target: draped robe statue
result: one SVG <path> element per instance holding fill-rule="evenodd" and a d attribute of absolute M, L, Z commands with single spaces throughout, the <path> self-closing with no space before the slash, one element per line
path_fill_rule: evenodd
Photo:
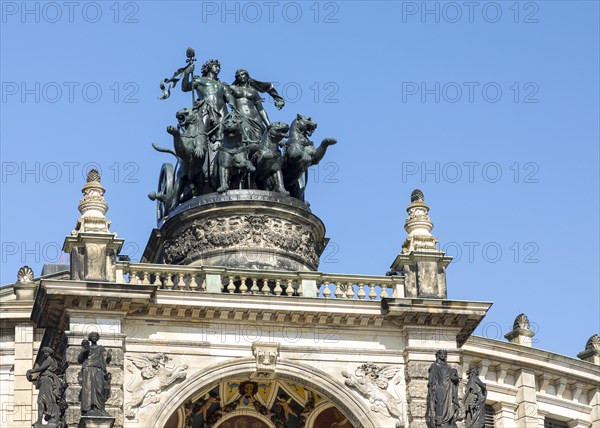
<path fill-rule="evenodd" d="M 53 350 L 49 347 L 45 347 L 40 350 L 44 358 L 40 365 L 26 372 L 27 379 L 31 382 L 35 382 L 36 386 L 39 391 L 37 401 L 38 419 L 32 426 L 36 428 L 45 427 L 57 427 L 61 414 L 59 403 L 64 387 L 63 382 L 58 375 L 58 365 L 56 361 L 53 357 Z M 42 423 L 45 418 L 47 424 Z M 36 377 L 32 375 L 38 374 Z"/>
<path fill-rule="evenodd" d="M 468 380 L 465 391 L 464 404 L 466 413 L 465 418 L 465 428 L 484 428 L 485 424 L 485 414 L 484 409 L 487 392 L 486 386 L 478 377 L 478 368 L 474 367 L 468 371 Z"/>
<path fill-rule="evenodd" d="M 104 347 L 96 344 L 100 337 L 97 332 L 91 332 L 88 337 L 89 341 L 87 340 L 82 341 L 82 349 L 78 357 L 78 362 L 83 365 L 80 375 L 80 382 L 82 386 L 81 393 L 81 408 L 83 416 L 109 416 L 105 409 L 105 404 L 108 398 L 110 387 L 110 375 L 107 370 L 106 365 L 111 359 L 110 351 L 107 353 Z"/>
<path fill-rule="evenodd" d="M 459 416 L 459 407 L 457 386 L 459 382 L 458 374 L 456 370 L 447 365 L 447 352 L 444 350 L 439 350 L 436 354 L 436 361 L 430 366 L 429 371 L 426 418 L 428 428 L 456 428 L 456 422 Z"/>

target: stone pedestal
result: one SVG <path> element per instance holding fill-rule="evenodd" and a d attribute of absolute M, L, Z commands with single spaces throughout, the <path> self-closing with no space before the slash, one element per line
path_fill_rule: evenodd
<path fill-rule="evenodd" d="M 153 230 L 143 255 L 142 262 L 188 265 L 202 265 L 271 270 L 314 271 L 318 268 L 320 256 L 326 246 L 325 228 L 320 219 L 312 214 L 305 202 L 276 193 L 258 190 L 233 190 L 223 194 L 212 193 L 195 198 L 176 208 L 159 227 Z"/>
<path fill-rule="evenodd" d="M 112 428 L 115 421 L 115 417 L 105 416 L 82 416 L 79 422 L 78 428 Z"/>

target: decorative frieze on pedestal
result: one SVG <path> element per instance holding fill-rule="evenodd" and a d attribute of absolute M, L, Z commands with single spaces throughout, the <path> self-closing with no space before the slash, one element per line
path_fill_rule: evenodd
<path fill-rule="evenodd" d="M 182 265 L 201 265 L 270 270 L 313 271 L 318 269 L 320 255 L 326 246 L 325 229 L 321 220 L 311 213 L 306 204 L 288 196 L 260 190 L 232 190 L 223 195 L 207 194 L 186 202 L 176 209 L 158 229 L 154 229 L 143 255 L 142 262 Z"/>

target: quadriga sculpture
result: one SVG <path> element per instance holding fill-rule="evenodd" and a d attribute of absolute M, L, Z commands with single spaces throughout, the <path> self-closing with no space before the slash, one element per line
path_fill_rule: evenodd
<path fill-rule="evenodd" d="M 303 201 L 307 182 L 306 175 L 309 167 L 318 164 L 322 159 L 326 153 L 328 147 L 337 143 L 337 140 L 333 138 L 325 138 L 317 149 L 309 138 L 317 128 L 317 124 L 309 117 L 298 114 L 290 126 L 290 134 L 286 146 L 283 164 L 283 175 L 285 187 L 290 193 L 291 196 Z"/>

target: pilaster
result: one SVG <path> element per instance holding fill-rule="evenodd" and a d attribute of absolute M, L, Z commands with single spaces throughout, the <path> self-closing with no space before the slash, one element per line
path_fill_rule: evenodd
<path fill-rule="evenodd" d="M 533 371 L 526 369 L 521 369 L 518 374 L 516 384 L 517 390 L 516 403 L 517 407 L 516 411 L 515 424 L 517 428 L 538 428 L 538 408 L 536 396 L 536 389 L 535 376 Z"/>
<path fill-rule="evenodd" d="M 26 372 L 33 367 L 34 357 L 33 353 L 34 341 L 34 328 L 32 323 L 28 322 L 22 322 L 15 325 L 14 357 L 13 400 L 14 409 L 13 410 L 11 427 L 18 428 L 25 427 L 29 428 L 34 417 L 34 386 L 26 379 Z"/>
<path fill-rule="evenodd" d="M 408 411 L 407 420 L 409 428 L 427 428 L 425 416 L 426 412 L 429 372 L 429 368 L 435 360 L 435 354 L 441 348 L 448 352 L 448 364 L 459 371 L 459 378 L 461 374 L 461 351 L 457 346 L 456 338 L 458 334 L 458 329 L 446 329 L 442 331 L 433 327 L 419 326 L 406 326 L 403 330 L 406 346 L 404 353 L 406 364 L 405 372 L 407 405 Z"/>
<path fill-rule="evenodd" d="M 514 428 L 515 424 L 516 408 L 518 407 L 513 403 L 501 402 L 497 402 L 492 405 L 494 412 L 494 428 Z"/>

